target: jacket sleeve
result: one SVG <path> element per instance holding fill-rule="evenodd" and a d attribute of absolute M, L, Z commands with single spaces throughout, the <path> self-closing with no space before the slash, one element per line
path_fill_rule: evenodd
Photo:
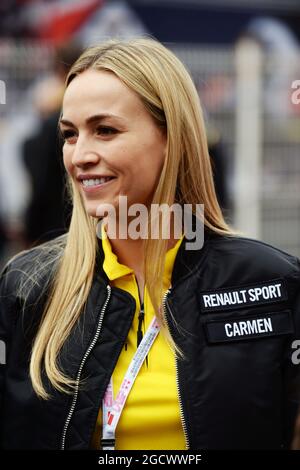
<path fill-rule="evenodd" d="M 285 433 L 285 447 L 287 448 L 300 449 L 300 364 L 300 262 L 297 260 L 298 265 L 295 280 L 295 286 L 296 292 L 295 299 L 293 303 L 292 313 L 293 317 L 294 333 L 287 343 L 284 359 L 284 363 L 285 403 L 284 415 Z"/>

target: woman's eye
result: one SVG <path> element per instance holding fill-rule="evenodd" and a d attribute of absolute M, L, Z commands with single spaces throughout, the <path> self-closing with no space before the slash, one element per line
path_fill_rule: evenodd
<path fill-rule="evenodd" d="M 76 134 L 75 131 L 71 130 L 62 130 L 61 133 L 62 137 L 65 142 L 73 143 L 74 138 L 76 138 Z"/>
<path fill-rule="evenodd" d="M 107 136 L 113 135 L 117 133 L 117 130 L 115 128 L 103 126 L 99 126 L 101 127 L 97 127 L 96 131 L 98 135 L 102 135 Z"/>

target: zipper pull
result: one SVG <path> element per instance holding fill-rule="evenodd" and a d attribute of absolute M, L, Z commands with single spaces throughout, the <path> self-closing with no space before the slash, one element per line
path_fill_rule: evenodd
<path fill-rule="evenodd" d="M 142 324 L 144 320 L 145 315 L 144 308 L 144 303 L 142 303 L 140 311 L 138 317 L 138 322 L 137 341 L 137 348 L 142 340 L 143 336 L 142 328 Z M 146 364 L 147 369 L 148 367 L 148 357 L 147 355 L 145 360 Z"/>
<path fill-rule="evenodd" d="M 144 320 L 145 315 L 144 308 L 144 304 L 142 303 L 138 317 L 138 322 L 137 339 L 137 348 L 142 340 L 143 336 L 142 328 L 142 324 Z"/>

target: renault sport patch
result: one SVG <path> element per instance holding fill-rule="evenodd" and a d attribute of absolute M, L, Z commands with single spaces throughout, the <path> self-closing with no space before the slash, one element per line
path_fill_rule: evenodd
<path fill-rule="evenodd" d="M 287 300 L 287 292 L 283 280 L 278 279 L 268 282 L 254 285 L 235 288 L 228 288 L 205 292 L 200 292 L 201 311 L 206 312 L 237 309 L 245 307 L 256 306 L 264 304 L 280 302 Z"/>
<path fill-rule="evenodd" d="M 208 321 L 204 317 L 204 326 L 208 342 L 213 343 L 245 340 L 269 336 L 275 336 L 292 333 L 293 331 L 293 323 L 290 309 L 284 311 L 258 314 L 254 316 L 248 316 L 244 318 L 230 318 Z"/>

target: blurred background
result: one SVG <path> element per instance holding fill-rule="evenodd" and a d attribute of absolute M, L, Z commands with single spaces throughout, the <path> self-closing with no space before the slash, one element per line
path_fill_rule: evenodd
<path fill-rule="evenodd" d="M 194 79 L 204 111 L 218 197 L 228 221 L 249 236 L 261 239 L 300 257 L 300 94 L 293 85 L 296 80 L 300 80 L 300 0 L 151 0 L 127 1 L 93 0 L 1 0 L 0 5 L 0 268 L 10 256 L 19 251 L 55 237 L 67 230 L 71 207 L 66 195 L 60 143 L 57 134 L 57 124 L 63 93 L 65 75 L 84 47 L 112 37 L 131 37 L 150 34 L 173 50 L 186 65 Z"/>

